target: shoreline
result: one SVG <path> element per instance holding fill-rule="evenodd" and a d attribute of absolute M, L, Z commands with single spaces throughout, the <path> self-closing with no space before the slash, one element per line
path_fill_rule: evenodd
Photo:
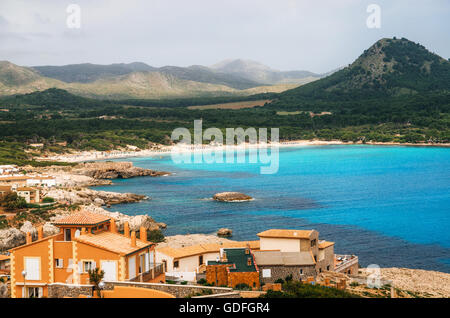
<path fill-rule="evenodd" d="M 274 144 L 252 144 L 246 143 L 238 145 L 229 146 L 223 145 L 204 145 L 197 147 L 193 145 L 187 146 L 182 146 L 178 145 L 172 146 L 162 146 L 157 149 L 147 149 L 138 151 L 132 150 L 93 151 L 86 151 L 70 153 L 46 157 L 41 157 L 35 158 L 39 161 L 49 161 L 75 163 L 90 161 L 98 161 L 127 158 L 152 157 L 165 155 L 185 153 L 194 153 L 210 151 L 221 151 L 234 150 L 236 151 L 250 149 L 261 149 L 270 148 L 274 146 L 281 148 L 295 147 L 318 146 L 343 145 L 358 145 L 381 146 L 394 146 L 417 147 L 435 147 L 446 148 L 450 147 L 449 143 L 438 144 L 410 143 L 380 142 L 369 142 L 365 143 L 359 142 L 358 143 L 338 141 L 304 140 L 296 140 L 294 141 L 287 141 Z"/>

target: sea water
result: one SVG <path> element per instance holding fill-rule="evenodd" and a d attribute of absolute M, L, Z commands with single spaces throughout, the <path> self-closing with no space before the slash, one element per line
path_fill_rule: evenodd
<path fill-rule="evenodd" d="M 115 180 L 113 186 L 98 187 L 97 190 L 138 193 L 148 195 L 152 200 L 134 204 L 115 205 L 110 210 L 132 215 L 146 213 L 156 220 L 168 224 L 165 235 L 200 233 L 212 234 L 222 227 L 232 228 L 234 240 L 256 240 L 258 232 L 273 228 L 288 229 L 317 229 L 320 233 L 320 238 L 336 242 L 335 253 L 359 255 L 361 265 L 377 264 L 383 267 L 401 267 L 418 268 L 450 272 L 450 149 L 434 147 L 413 147 L 347 145 L 343 146 L 309 146 L 280 149 L 278 173 L 271 175 L 260 175 L 260 165 L 247 163 L 237 164 L 175 164 L 169 156 L 126 159 L 133 161 L 136 166 L 172 172 L 172 176 L 155 178 L 147 177 L 124 180 Z M 231 203 L 216 202 L 210 199 L 216 192 L 238 191 L 256 198 L 251 202 Z M 249 156 L 245 151 L 237 156 Z"/>

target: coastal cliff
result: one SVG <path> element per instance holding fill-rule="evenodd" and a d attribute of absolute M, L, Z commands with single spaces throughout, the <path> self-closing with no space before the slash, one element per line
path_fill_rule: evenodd
<path fill-rule="evenodd" d="M 129 162 L 91 162 L 79 164 L 72 169 L 72 173 L 82 175 L 88 176 L 97 179 L 126 179 L 136 177 L 146 176 L 157 177 L 171 174 L 166 172 L 152 170 L 133 166 L 133 163 Z"/>

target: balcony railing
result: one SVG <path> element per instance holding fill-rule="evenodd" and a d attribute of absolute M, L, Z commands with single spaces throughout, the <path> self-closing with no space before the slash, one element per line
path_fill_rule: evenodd
<path fill-rule="evenodd" d="M 146 272 L 142 273 L 138 275 L 134 278 L 133 279 L 129 279 L 128 281 L 133 282 L 147 282 L 152 280 L 164 273 L 164 264 L 160 263 L 156 263 L 158 264 L 150 264 L 150 270 Z"/>
<path fill-rule="evenodd" d="M 337 259 L 338 263 L 335 268 L 335 272 L 340 272 L 355 264 L 357 264 L 359 261 L 358 257 L 354 255 L 335 255 L 336 259 Z"/>

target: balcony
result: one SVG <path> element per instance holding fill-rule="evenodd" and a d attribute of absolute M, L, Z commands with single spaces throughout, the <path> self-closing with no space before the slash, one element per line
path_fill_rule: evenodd
<path fill-rule="evenodd" d="M 334 271 L 337 272 L 343 272 L 350 267 L 356 264 L 358 264 L 359 260 L 357 256 L 353 255 L 340 255 L 336 254 L 335 257 L 335 267 Z"/>
<path fill-rule="evenodd" d="M 127 280 L 127 281 L 132 282 L 148 282 L 153 280 L 164 273 L 164 264 L 160 263 L 150 264 L 151 267 L 149 271 L 140 274 L 135 277 L 135 278 Z"/>

